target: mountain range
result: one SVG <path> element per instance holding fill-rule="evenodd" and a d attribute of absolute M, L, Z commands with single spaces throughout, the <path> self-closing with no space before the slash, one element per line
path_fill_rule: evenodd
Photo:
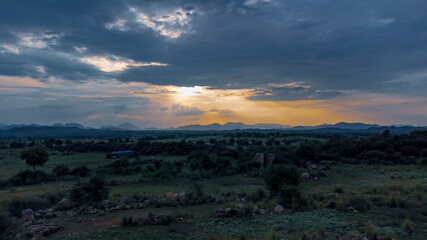
<path fill-rule="evenodd" d="M 408 133 L 417 130 L 427 130 L 427 127 L 417 127 L 405 125 L 381 126 L 377 124 L 353 123 L 342 122 L 334 124 L 326 124 L 311 126 L 295 126 L 263 123 L 250 125 L 239 122 L 229 122 L 221 125 L 217 123 L 205 125 L 198 124 L 181 126 L 176 128 L 168 128 L 164 129 L 154 128 L 148 128 L 142 129 L 130 123 L 124 123 L 117 125 L 109 125 L 103 126 L 97 129 L 84 126 L 77 123 L 58 123 L 48 126 L 43 126 L 35 124 L 13 124 L 9 125 L 0 123 L 0 136 L 82 136 L 109 136 L 113 135 L 118 136 L 134 135 L 137 136 L 157 134 L 179 134 L 187 132 L 218 131 L 270 131 L 293 132 L 322 133 L 352 133 L 356 132 L 365 133 L 383 132 L 386 128 L 395 133 Z"/>

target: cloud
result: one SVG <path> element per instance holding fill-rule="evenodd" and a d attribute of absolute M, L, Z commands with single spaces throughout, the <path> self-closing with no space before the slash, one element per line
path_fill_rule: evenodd
<path fill-rule="evenodd" d="M 121 31 L 122 31 L 126 30 L 125 26 L 126 20 L 124 19 L 117 19 L 115 22 L 109 23 L 106 24 L 106 28 L 109 29 L 117 29 Z"/>
<path fill-rule="evenodd" d="M 121 72 L 132 67 L 137 67 L 160 66 L 167 66 L 167 64 L 156 62 L 135 62 L 134 60 L 121 57 L 118 57 L 113 55 L 111 56 L 98 56 L 84 57 L 80 58 L 80 61 L 94 66 L 100 70 L 104 72 Z"/>
<path fill-rule="evenodd" d="M 5 50 L 0 50 L 0 53 L 9 53 L 20 54 L 20 49 L 17 47 L 13 45 L 3 44 L 1 45 L 0 46 Z"/>
<path fill-rule="evenodd" d="M 184 116 L 199 115 L 203 114 L 203 111 L 195 107 L 190 107 L 184 106 L 180 104 L 176 104 L 172 106 L 171 111 L 174 115 L 179 116 Z"/>
<path fill-rule="evenodd" d="M 339 91 L 331 90 L 319 90 L 312 88 L 314 87 L 300 85 L 296 84 L 287 84 L 289 85 L 268 88 L 264 89 L 257 89 L 251 92 L 253 95 L 248 97 L 248 99 L 258 101 L 287 101 L 308 100 L 312 100 L 329 99 L 337 97 L 341 94 Z"/>
<path fill-rule="evenodd" d="M 189 10 L 185 10 L 181 8 L 162 14 L 158 14 L 151 16 L 148 15 L 135 8 L 131 8 L 130 12 L 134 13 L 136 22 L 141 24 L 168 38 L 177 38 L 184 34 L 191 32 L 191 25 L 189 24 L 192 15 L 193 15 L 197 12 L 193 9 Z M 118 26 L 124 28 L 124 22 L 122 26 Z"/>

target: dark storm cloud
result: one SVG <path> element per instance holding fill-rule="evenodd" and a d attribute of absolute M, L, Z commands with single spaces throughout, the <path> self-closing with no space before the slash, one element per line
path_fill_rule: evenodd
<path fill-rule="evenodd" d="M 427 58 L 427 16 L 424 12 L 426 1 L 416 0 L 403 2 L 394 0 L 367 1 L 340 1 L 336 0 L 306 1 L 297 0 L 281 1 L 266 1 L 64 1 L 5 1 L 0 9 L 0 75 L 28 76 L 42 80 L 50 76 L 79 81 L 113 78 L 126 82 L 132 81 L 185 86 L 203 85 L 218 88 L 264 88 L 267 83 L 303 82 L 320 90 L 325 89 L 345 90 L 349 89 L 379 91 L 384 87 L 383 83 L 403 75 L 424 71 Z M 183 30 L 188 31 L 175 38 L 171 38 L 137 21 L 135 14 L 128 10 L 132 7 L 150 17 L 167 15 L 178 9 L 192 12 Z M 112 55 L 129 59 L 138 62 L 159 62 L 169 64 L 164 67 L 134 67 L 113 73 L 106 73 L 95 67 L 79 61 L 83 57 Z M 26 46 L 22 39 L 22 34 L 30 34 L 44 46 L 37 48 Z M 1 45 L 18 47 L 21 53 L 15 54 Z M 114 24 L 120 19 L 124 21 L 121 27 L 106 28 L 107 24 Z M 46 73 L 41 73 L 35 66 L 43 66 Z M 397 84 L 388 91 L 397 91 L 401 85 Z M 269 98 L 261 94 L 252 98 Z M 177 30 L 165 24 L 167 30 Z M 50 39 L 46 34 L 57 36 Z M 282 98 L 268 97 L 272 100 Z"/>
<path fill-rule="evenodd" d="M 286 101 L 307 100 L 313 100 L 330 99 L 339 96 L 341 93 L 337 91 L 322 91 L 316 90 L 311 87 L 293 86 L 286 86 L 284 87 L 275 87 L 268 89 L 257 89 L 253 91 L 254 96 L 248 97 L 248 99 L 253 100 L 281 101 Z"/>

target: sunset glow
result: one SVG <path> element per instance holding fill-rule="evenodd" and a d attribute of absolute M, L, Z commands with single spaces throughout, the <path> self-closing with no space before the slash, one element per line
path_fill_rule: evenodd
<path fill-rule="evenodd" d="M 13 123 L 17 122 L 47 124 L 59 122 L 77 122 L 94 127 L 129 122 L 141 127 L 174 127 L 183 125 L 240 122 L 248 124 L 273 123 L 297 126 L 343 122 L 359 122 L 383 124 L 396 124 L 427 125 L 427 80 L 426 58 L 422 53 L 427 47 L 427 35 L 410 29 L 424 28 L 425 14 L 417 7 L 408 4 L 407 13 L 397 16 L 393 8 L 370 7 L 376 11 L 365 11 L 369 4 L 355 3 L 341 3 L 343 9 L 349 9 L 344 18 L 338 11 L 316 11 L 316 6 L 309 7 L 298 2 L 288 3 L 273 1 L 247 1 L 231 3 L 145 3 L 105 3 L 105 9 L 96 5 L 83 7 L 80 12 L 62 12 L 60 18 L 37 4 L 20 10 L 29 19 L 21 22 L 6 5 L 1 11 L 3 19 L 0 25 L 0 123 Z M 37 9 L 41 18 L 35 17 L 25 9 Z"/>

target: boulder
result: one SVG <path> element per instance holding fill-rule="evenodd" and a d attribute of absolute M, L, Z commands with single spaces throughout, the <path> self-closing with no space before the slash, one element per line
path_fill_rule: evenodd
<path fill-rule="evenodd" d="M 309 170 L 313 170 L 318 169 L 318 166 L 314 164 L 310 164 L 312 165 L 308 165 L 307 167 Z"/>
<path fill-rule="evenodd" d="M 302 173 L 300 177 L 303 179 L 309 179 L 310 178 L 310 174 L 306 172 Z"/>
<path fill-rule="evenodd" d="M 282 214 L 284 211 L 285 210 L 282 205 L 279 204 L 275 206 L 273 210 L 273 213 L 278 214 Z"/>
<path fill-rule="evenodd" d="M 166 193 L 165 196 L 165 197 L 169 199 L 173 199 L 174 192 L 172 191 L 170 191 Z"/>
<path fill-rule="evenodd" d="M 266 214 L 266 210 L 264 209 L 259 209 L 259 214 L 264 215 Z"/>
<path fill-rule="evenodd" d="M 22 219 L 27 222 L 28 221 L 33 221 L 35 218 L 34 213 L 32 209 L 26 209 L 22 211 L 21 216 L 22 214 Z"/>
<path fill-rule="evenodd" d="M 111 201 L 109 200 L 104 200 L 102 203 L 104 208 L 110 208 L 111 204 Z"/>
<path fill-rule="evenodd" d="M 185 192 L 181 192 L 179 195 L 179 200 L 182 201 L 186 199 L 186 193 Z"/>
<path fill-rule="evenodd" d="M 256 153 L 254 158 L 254 162 L 259 163 L 261 168 L 262 167 L 264 166 L 264 154 L 262 153 Z"/>
<path fill-rule="evenodd" d="M 174 193 L 172 197 L 172 200 L 177 201 L 179 200 L 179 194 L 178 193 Z"/>
<path fill-rule="evenodd" d="M 331 200 L 335 200 L 339 195 L 339 193 L 328 193 L 330 194 L 326 194 L 325 197 L 326 198 Z"/>
<path fill-rule="evenodd" d="M 272 165 L 275 159 L 275 154 L 268 154 L 268 156 L 267 156 L 265 161 L 265 165 L 268 166 Z"/>
<path fill-rule="evenodd" d="M 145 207 L 149 205 L 150 203 L 150 201 L 148 199 L 142 202 L 143 207 Z"/>
<path fill-rule="evenodd" d="M 73 205 L 73 202 L 70 200 L 66 198 L 63 198 L 63 199 L 56 204 L 56 205 L 59 209 L 66 210 L 71 209 Z"/>

